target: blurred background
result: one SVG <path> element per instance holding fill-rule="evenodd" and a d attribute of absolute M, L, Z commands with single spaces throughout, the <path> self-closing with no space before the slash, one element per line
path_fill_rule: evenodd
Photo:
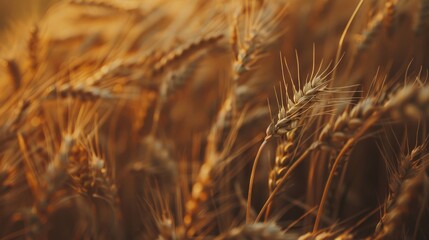
<path fill-rule="evenodd" d="M 38 20 L 48 8 L 50 5 L 59 0 L 12 0 L 14 1 L 6 0 L 0 0 L 0 45 L 3 45 L 8 39 L 9 34 L 17 32 L 20 26 L 30 25 Z"/>

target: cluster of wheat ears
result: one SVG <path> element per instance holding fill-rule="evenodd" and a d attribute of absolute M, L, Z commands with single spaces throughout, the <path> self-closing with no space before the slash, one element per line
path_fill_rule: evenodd
<path fill-rule="evenodd" d="M 428 149 L 429 83 L 429 0 L 215 0 L 173 0 L 119 1 L 69 0 L 54 3 L 38 21 L 14 22 L 1 45 L 0 72 L 0 239 L 213 239 L 218 240 L 263 239 L 429 239 L 429 153 Z"/>

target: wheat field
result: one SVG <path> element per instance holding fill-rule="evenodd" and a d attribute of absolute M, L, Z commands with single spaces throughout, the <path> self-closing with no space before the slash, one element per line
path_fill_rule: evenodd
<path fill-rule="evenodd" d="M 20 1 L 0 1 L 0 240 L 21 239 L 136 239 L 172 240 L 195 239 L 234 240 L 274 240 L 429 239 L 429 139 L 429 0 L 106 0 Z"/>

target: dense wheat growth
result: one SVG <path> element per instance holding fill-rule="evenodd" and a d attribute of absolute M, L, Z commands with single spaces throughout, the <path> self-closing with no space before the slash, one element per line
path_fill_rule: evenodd
<path fill-rule="evenodd" d="M 429 239 L 429 0 L 124 0 L 0 1 L 0 203 L 0 240 L 21 239 L 143 239 L 170 240 L 193 239 L 235 240 L 412 239 Z"/>

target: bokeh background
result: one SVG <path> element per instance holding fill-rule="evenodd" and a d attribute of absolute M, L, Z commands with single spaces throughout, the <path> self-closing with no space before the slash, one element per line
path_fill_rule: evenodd
<path fill-rule="evenodd" d="M 0 0 L 0 33 L 2 38 L 6 32 L 13 30 L 14 25 L 16 25 L 16 22 L 34 21 L 39 19 L 49 6 L 57 0 L 16 0 L 12 1 L 6 0 Z"/>

